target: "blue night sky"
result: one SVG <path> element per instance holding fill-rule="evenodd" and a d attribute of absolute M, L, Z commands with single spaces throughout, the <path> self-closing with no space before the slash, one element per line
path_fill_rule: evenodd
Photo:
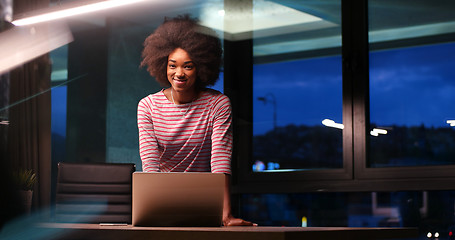
<path fill-rule="evenodd" d="M 373 54 L 370 58 L 371 71 L 370 72 L 370 90 L 371 122 L 375 122 L 379 125 L 391 125 L 393 124 L 411 126 L 421 125 L 439 127 L 448 127 L 446 121 L 450 119 L 455 119 L 455 109 L 452 104 L 455 103 L 455 44 L 442 44 L 430 46 L 424 46 L 417 48 L 410 48 L 378 52 Z"/>
<path fill-rule="evenodd" d="M 299 124 L 314 125 L 321 124 L 322 119 L 329 118 L 337 122 L 341 122 L 342 118 L 342 85 L 341 56 L 333 57 L 268 64 L 255 65 L 253 70 L 254 106 L 254 134 L 260 134 L 273 129 L 273 107 L 271 103 L 264 104 L 262 101 L 257 100 L 258 97 L 262 97 L 269 93 L 275 95 L 277 106 L 277 126 L 284 126 L 290 124 L 301 125 Z"/>
<path fill-rule="evenodd" d="M 372 123 L 376 123 L 380 126 L 397 125 L 416 126 L 421 125 L 439 127 L 448 127 L 446 120 L 455 119 L 455 112 L 452 105 L 455 101 L 455 65 L 453 59 L 455 55 L 455 43 L 374 52 L 370 54 L 370 117 Z M 342 120 L 342 89 L 341 56 L 330 57 L 279 63 L 254 65 L 254 135 L 265 133 L 273 128 L 273 107 L 271 103 L 266 104 L 256 99 L 270 93 L 275 94 L 277 105 L 277 126 L 284 126 L 291 124 L 321 125 L 321 121 L 327 117 L 340 124 Z"/>

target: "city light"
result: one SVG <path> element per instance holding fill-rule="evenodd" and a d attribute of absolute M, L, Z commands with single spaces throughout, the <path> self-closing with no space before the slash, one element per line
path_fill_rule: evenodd
<path fill-rule="evenodd" d="M 336 123 L 334 120 L 328 119 L 324 119 L 322 122 L 323 125 L 329 127 L 337 128 L 340 129 L 344 129 L 344 125 L 340 123 Z M 387 130 L 383 129 L 375 128 L 369 132 L 373 136 L 379 136 L 379 134 L 384 134 L 384 135 L 388 133 Z"/>
<path fill-rule="evenodd" d="M 387 134 L 387 130 L 383 129 L 374 128 L 371 132 L 370 130 L 370 135 L 375 136 L 379 136 L 379 134 Z"/>
<path fill-rule="evenodd" d="M 337 123 L 334 121 L 330 119 L 324 119 L 322 122 L 323 125 L 329 127 L 337 128 L 340 129 L 344 129 L 344 125 L 339 123 Z"/>
<path fill-rule="evenodd" d="M 449 124 L 451 126 L 455 126 L 455 120 L 447 120 L 447 124 Z"/>

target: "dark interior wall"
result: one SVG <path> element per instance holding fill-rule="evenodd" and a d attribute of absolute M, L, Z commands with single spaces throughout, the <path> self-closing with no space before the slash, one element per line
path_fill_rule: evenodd
<path fill-rule="evenodd" d="M 106 100 L 108 41 L 108 32 L 106 28 L 102 27 L 86 25 L 72 25 L 74 41 L 69 44 L 68 51 L 68 81 L 69 79 L 67 94 L 67 134 L 66 161 L 71 162 L 105 162 L 106 156 L 105 146 L 106 142 Z"/>
<path fill-rule="evenodd" d="M 139 100 L 150 94 L 160 91 L 161 87 L 149 74 L 146 69 L 140 67 L 142 49 L 144 40 L 154 29 L 131 23 L 118 19 L 109 19 L 109 47 L 107 96 L 106 127 L 106 162 L 135 163 L 137 170 L 141 170 L 141 162 L 139 154 L 139 150 L 137 120 L 137 107 Z"/>
<path fill-rule="evenodd" d="M 141 170 L 141 162 L 139 154 L 137 122 L 137 103 L 145 96 L 160 91 L 161 87 L 148 73 L 145 68 L 140 68 L 142 45 L 144 40 L 154 29 L 135 25 L 116 19 L 108 19 L 105 27 L 79 23 L 71 26 L 73 33 L 74 41 L 68 45 L 68 68 L 67 119 L 66 162 L 100 162 L 135 163 L 137 170 Z"/>

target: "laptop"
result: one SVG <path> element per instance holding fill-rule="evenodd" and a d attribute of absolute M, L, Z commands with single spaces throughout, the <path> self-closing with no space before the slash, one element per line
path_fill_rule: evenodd
<path fill-rule="evenodd" d="M 154 173 L 134 172 L 132 182 L 132 222 L 133 226 L 137 226 L 160 227 L 164 226 L 185 227 L 218 227 L 222 225 L 222 219 L 225 179 L 224 174 L 208 173 L 197 173 L 191 172 L 181 173 L 164 173 L 160 172 Z"/>

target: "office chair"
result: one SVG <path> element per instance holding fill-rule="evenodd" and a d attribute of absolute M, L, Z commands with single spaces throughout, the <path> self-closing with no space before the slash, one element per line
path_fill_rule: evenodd
<path fill-rule="evenodd" d="M 60 162 L 58 165 L 58 171 L 56 191 L 56 203 L 54 215 L 56 222 L 105 223 L 131 223 L 132 213 L 132 174 L 135 170 L 135 164 L 131 163 L 68 163 Z"/>

